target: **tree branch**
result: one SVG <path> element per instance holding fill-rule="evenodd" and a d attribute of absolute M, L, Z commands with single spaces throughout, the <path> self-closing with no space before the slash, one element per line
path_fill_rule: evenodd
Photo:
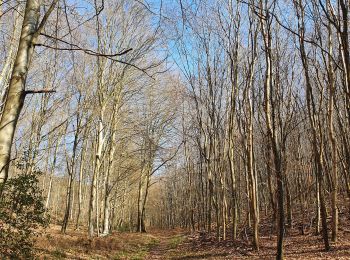
<path fill-rule="evenodd" d="M 38 94 L 45 93 L 43 94 L 48 93 L 55 93 L 56 91 L 57 90 L 49 89 L 43 89 L 41 90 L 25 90 L 24 93 L 25 95 L 30 94 Z"/>

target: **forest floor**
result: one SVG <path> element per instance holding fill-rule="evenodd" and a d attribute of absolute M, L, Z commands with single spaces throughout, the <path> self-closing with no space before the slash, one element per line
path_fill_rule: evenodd
<path fill-rule="evenodd" d="M 261 234 L 260 241 L 260 250 L 255 252 L 246 239 L 242 239 L 234 241 L 229 239 L 225 241 L 218 242 L 214 237 L 197 233 L 191 234 L 185 231 L 177 229 L 173 230 L 158 230 L 143 234 L 125 232 L 119 233 L 115 233 L 109 236 L 90 239 L 84 231 L 73 231 L 69 230 L 66 234 L 60 234 L 59 226 L 51 226 L 44 235 L 38 238 L 36 244 L 39 259 L 124 259 L 133 260 L 150 259 L 154 260 L 159 259 L 172 259 L 176 260 L 191 259 L 274 259 L 276 242 L 276 237 L 272 235 L 265 236 Z M 323 243 L 321 236 L 317 236 L 310 232 L 303 235 L 296 229 L 290 231 L 285 240 L 285 253 L 286 259 L 350 259 L 350 229 L 340 228 L 338 242 L 332 244 L 332 250 L 328 252 L 323 251 Z"/>

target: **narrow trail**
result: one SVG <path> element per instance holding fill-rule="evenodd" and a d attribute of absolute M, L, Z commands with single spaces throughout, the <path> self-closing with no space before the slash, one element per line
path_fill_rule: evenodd
<path fill-rule="evenodd" d="M 149 254 L 146 259 L 165 259 L 167 252 L 171 249 L 169 243 L 170 245 L 170 241 L 171 237 L 159 237 L 160 241 L 159 244 L 155 245 L 149 252 Z"/>
<path fill-rule="evenodd" d="M 166 234 L 163 233 L 165 232 L 159 233 L 155 233 L 151 234 L 158 238 L 159 243 L 158 243 L 151 248 L 148 255 L 146 259 L 152 260 L 155 259 L 171 259 L 171 256 L 169 255 L 169 251 L 176 249 L 180 242 L 183 238 L 185 234 L 183 232 L 179 232 L 173 231 L 175 232 L 170 232 Z"/>

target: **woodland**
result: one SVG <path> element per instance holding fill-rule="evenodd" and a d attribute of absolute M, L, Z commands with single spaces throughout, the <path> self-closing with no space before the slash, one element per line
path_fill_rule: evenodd
<path fill-rule="evenodd" d="M 339 259 L 350 259 L 350 83 L 349 0 L 0 0 L 0 259 Z"/>

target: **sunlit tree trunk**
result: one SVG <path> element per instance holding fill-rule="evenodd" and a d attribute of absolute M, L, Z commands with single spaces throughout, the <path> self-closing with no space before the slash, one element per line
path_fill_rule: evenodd
<path fill-rule="evenodd" d="M 2 188 L 7 179 L 10 161 L 11 152 L 11 148 L 19 116 L 21 112 L 26 94 L 25 89 L 26 80 L 32 57 L 36 41 L 47 20 L 54 8 L 58 0 L 54 0 L 40 22 L 39 23 L 41 2 L 38 0 L 27 0 L 25 8 L 24 16 L 19 44 L 11 76 L 3 110 L 0 122 L 0 197 L 2 192 Z"/>
<path fill-rule="evenodd" d="M 1 193 L 3 184 L 7 181 L 10 160 L 12 143 L 18 119 L 24 103 L 25 95 L 25 84 L 34 48 L 40 15 L 40 0 L 28 0 L 26 4 L 19 45 L 10 81 L 3 111 L 0 123 L 0 195 Z"/>
<path fill-rule="evenodd" d="M 104 129 L 103 125 L 104 119 L 103 113 L 104 115 L 104 108 L 102 107 L 101 109 L 97 132 L 97 139 L 95 159 L 91 187 L 90 193 L 89 216 L 89 235 L 92 236 L 94 235 L 95 228 L 94 228 L 96 220 L 96 212 L 98 212 L 96 202 L 96 200 L 98 196 L 98 190 L 97 188 L 99 175 L 102 163 L 102 154 L 104 143 Z M 97 230 L 99 229 L 98 225 L 97 227 L 96 225 Z M 94 215 L 95 213 L 95 217 L 94 219 Z"/>
<path fill-rule="evenodd" d="M 8 52 L 2 69 L 0 75 L 0 119 L 1 117 L 2 111 L 4 104 L 3 102 L 6 100 L 6 97 L 8 86 L 9 81 L 14 64 L 16 51 L 18 42 L 18 38 L 20 33 L 21 27 L 20 23 L 21 21 L 20 17 L 21 17 L 19 12 L 16 12 L 15 17 L 12 34 L 11 37 L 10 48 Z M 1 0 L 0 3 L 1 5 Z"/>

